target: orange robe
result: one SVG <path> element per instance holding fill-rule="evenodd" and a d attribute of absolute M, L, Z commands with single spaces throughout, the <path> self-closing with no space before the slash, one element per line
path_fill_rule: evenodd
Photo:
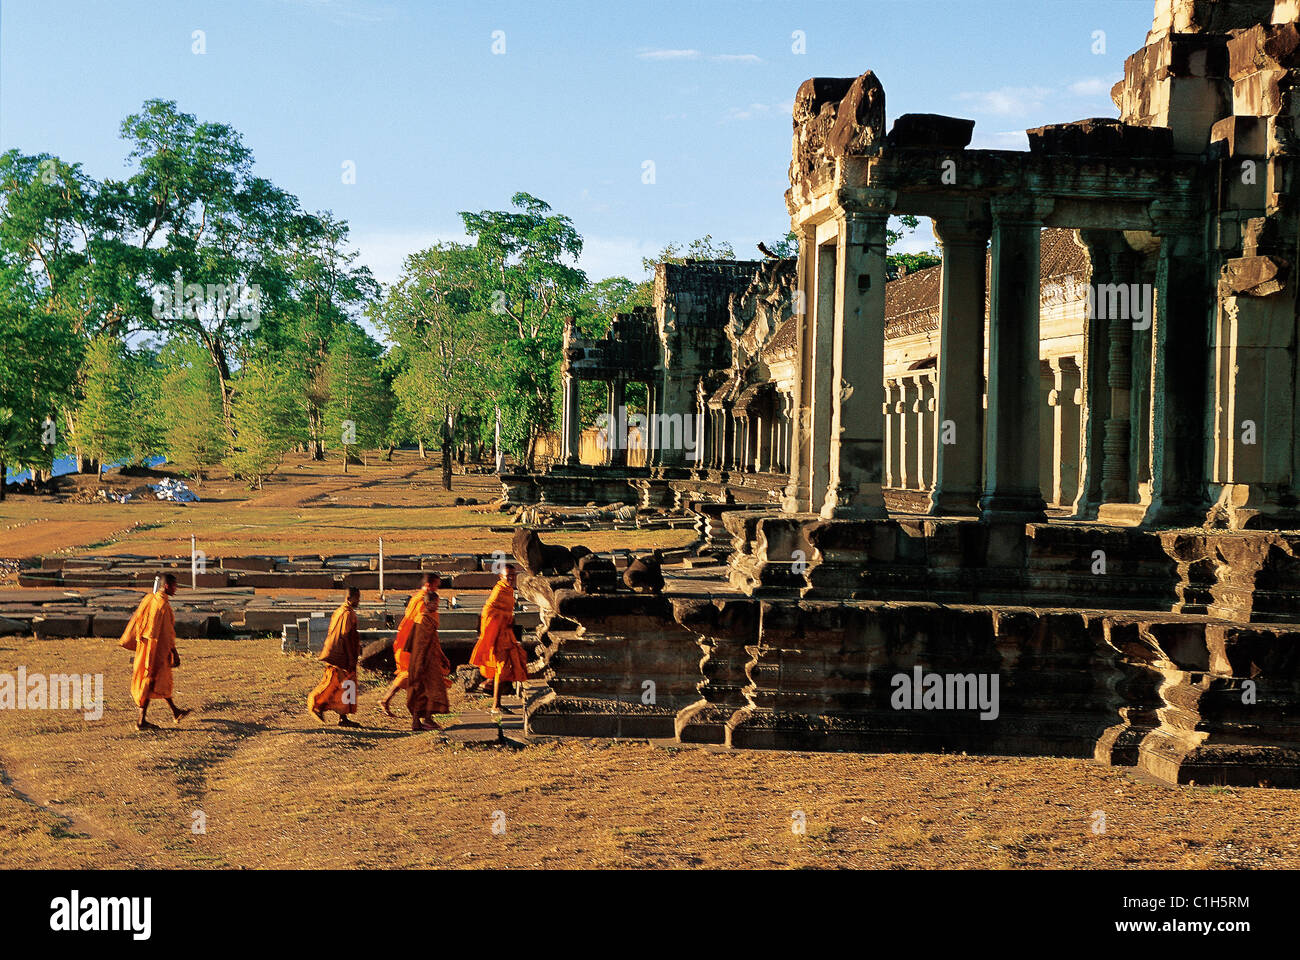
<path fill-rule="evenodd" d="M 437 607 L 438 597 L 434 591 L 420 591 L 408 606 L 408 614 L 411 618 L 412 628 L 409 641 L 407 685 L 407 705 L 412 717 L 421 717 L 450 712 L 446 680 L 451 666 L 440 645 L 438 636 L 439 616 Z"/>
<path fill-rule="evenodd" d="M 415 629 L 417 613 L 423 606 L 425 596 L 428 592 L 427 588 L 422 588 L 411 597 L 405 610 L 403 618 L 398 628 L 394 643 L 394 652 L 397 673 L 395 680 L 397 690 L 407 688 L 412 638 Z"/>
<path fill-rule="evenodd" d="M 355 713 L 357 709 L 357 666 L 360 653 L 360 642 L 356 614 L 353 608 L 345 602 L 333 614 L 325 643 L 319 658 L 326 666 L 323 678 L 308 698 L 308 708 L 313 712 L 329 710 L 344 714 Z"/>
<path fill-rule="evenodd" d="M 133 701 L 140 706 L 153 699 L 170 699 L 173 695 L 173 677 L 172 658 L 175 648 L 174 613 L 166 594 L 160 591 L 148 595 L 142 600 L 119 641 L 119 646 L 135 652 L 131 689 Z"/>
<path fill-rule="evenodd" d="M 470 663 L 479 667 L 482 674 L 487 680 L 494 680 L 499 674 L 502 683 L 527 680 L 527 660 L 524 650 L 514 635 L 513 622 L 515 601 L 513 589 L 503 580 L 496 584 L 483 609 L 480 621 L 480 636 L 471 654 Z"/>

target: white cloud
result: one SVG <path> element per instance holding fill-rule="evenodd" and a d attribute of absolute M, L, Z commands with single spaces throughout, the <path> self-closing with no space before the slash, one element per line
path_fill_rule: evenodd
<path fill-rule="evenodd" d="M 1053 92 L 1050 88 L 1038 87 L 1012 87 L 1008 86 L 993 91 L 971 91 L 958 94 L 956 99 L 974 104 L 977 112 L 1000 115 L 1022 115 L 1041 109 Z"/>
<path fill-rule="evenodd" d="M 646 51 L 637 54 L 638 59 L 653 60 L 666 60 L 697 59 L 701 56 L 700 51 L 693 49 L 659 49 Z"/>
<path fill-rule="evenodd" d="M 1068 87 L 1069 92 L 1077 96 L 1091 96 L 1108 95 L 1113 83 L 1104 78 L 1093 77 L 1075 82 Z"/>
<path fill-rule="evenodd" d="M 729 110 L 725 120 L 728 121 L 737 121 L 750 119 L 756 116 L 762 116 L 772 112 L 774 108 L 770 105 L 761 103 L 751 103 L 747 107 L 739 108 L 734 107 Z"/>
<path fill-rule="evenodd" d="M 721 62 L 762 63 L 762 58 L 755 54 L 749 53 L 744 54 L 723 54 L 713 55 L 710 59 Z"/>
<path fill-rule="evenodd" d="M 981 132 L 977 128 L 970 145 L 972 149 L 1019 150 L 1028 150 L 1028 138 L 1025 130 L 1017 130 L 991 133 Z"/>

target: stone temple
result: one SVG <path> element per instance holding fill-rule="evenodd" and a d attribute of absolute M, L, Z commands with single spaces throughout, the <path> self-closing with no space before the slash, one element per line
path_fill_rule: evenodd
<path fill-rule="evenodd" d="M 1296 264 L 1300 225 L 1300 0 L 1158 0 L 1152 29 L 1111 93 L 1120 115 L 1030 129 L 1028 152 L 970 149 L 973 121 L 925 113 L 887 118 L 885 91 L 874 75 L 806 80 L 795 93 L 788 205 L 798 258 L 665 264 L 656 271 L 654 308 L 618 316 L 604 339 L 567 338 L 562 456 L 544 472 L 502 476 L 508 500 L 560 504 L 617 501 L 693 512 L 699 518 L 697 551 L 725 562 L 670 571 L 663 592 L 635 592 L 532 562 L 520 588 L 543 612 L 538 644 L 550 688 L 527 711 L 533 734 L 664 737 L 753 748 L 1076 756 L 1139 769 L 1164 781 L 1300 787 L 1300 556 Z M 627 383 L 646 383 L 646 463 L 633 467 L 617 443 L 599 465 L 578 462 L 580 381 L 602 382 L 616 424 Z M 943 265 L 891 277 L 885 242 L 889 216 L 930 218 Z"/>

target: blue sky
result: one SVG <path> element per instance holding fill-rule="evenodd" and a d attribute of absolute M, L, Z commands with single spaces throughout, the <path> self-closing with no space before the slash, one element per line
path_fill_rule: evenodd
<path fill-rule="evenodd" d="M 790 149 L 790 103 L 800 82 L 811 76 L 851 76 L 872 68 L 886 88 L 888 122 L 905 112 L 940 113 L 977 120 L 974 146 L 1025 150 L 1024 128 L 1116 113 L 1107 93 L 1150 26 L 1153 0 L 723 0 L 688 2 L 441 2 L 437 0 L 0 0 L 0 150 L 51 151 L 101 178 L 126 174 L 120 121 L 148 98 L 175 99 L 184 111 L 235 126 L 255 153 L 258 170 L 314 210 L 328 209 L 349 221 L 362 258 L 384 282 L 395 278 L 404 255 L 439 239 L 461 238 L 458 210 L 504 209 L 514 191 L 527 190 L 571 217 L 586 240 L 582 265 L 594 279 L 620 273 L 640 279 L 640 257 L 705 234 L 733 243 L 740 257 L 756 256 L 755 241 L 781 237 L 789 227 L 783 200 Z M 504 31 L 505 53 L 493 53 L 493 31 Z M 356 183 L 343 183 L 343 164 L 355 163 Z M 206 53 L 193 53 L 195 30 L 202 30 Z M 654 162 L 654 184 L 642 183 L 646 160 Z M 1094 53 L 1096 30 L 1105 32 L 1105 53 Z M 794 53 L 795 31 L 802 31 L 805 53 Z M 928 246 L 928 230 L 910 245 Z"/>

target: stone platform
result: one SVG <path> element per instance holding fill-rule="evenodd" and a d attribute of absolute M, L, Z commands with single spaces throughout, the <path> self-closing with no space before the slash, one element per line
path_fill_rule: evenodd
<path fill-rule="evenodd" d="M 541 651 L 550 690 L 527 711 L 528 734 L 660 738 L 741 748 L 885 752 L 939 752 L 1084 757 L 1141 770 L 1166 782 L 1300 787 L 1300 617 L 1294 616 L 1296 535 L 1199 531 L 1148 532 L 1074 524 L 1036 524 L 1013 530 L 974 522 L 921 520 L 825 521 L 815 517 L 737 512 L 725 517 L 742 548 L 729 568 L 671 571 L 665 594 L 583 594 L 565 577 L 524 577 L 520 594 L 539 605 Z M 806 568 L 771 559 L 802 549 Z M 1106 574 L 1093 573 L 1094 550 L 1106 553 Z"/>

